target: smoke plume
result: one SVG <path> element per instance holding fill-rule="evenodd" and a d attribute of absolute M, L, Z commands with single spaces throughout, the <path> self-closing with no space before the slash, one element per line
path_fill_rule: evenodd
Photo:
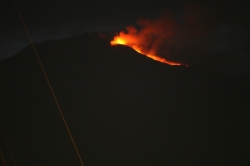
<path fill-rule="evenodd" d="M 236 23 L 229 19 L 224 19 L 231 16 L 223 12 L 212 8 L 201 6 L 188 6 L 186 5 L 182 11 L 173 13 L 165 12 L 156 19 L 137 19 L 137 26 L 128 26 L 125 31 L 119 32 L 119 37 L 127 40 L 121 41 L 121 43 L 132 47 L 145 55 L 147 54 L 156 55 L 170 61 L 191 65 L 209 65 L 216 68 L 225 68 L 229 63 L 229 66 L 239 66 L 238 62 L 242 62 L 242 58 L 246 58 L 247 52 L 247 47 L 245 43 L 248 38 L 246 34 L 246 31 L 242 25 Z"/>

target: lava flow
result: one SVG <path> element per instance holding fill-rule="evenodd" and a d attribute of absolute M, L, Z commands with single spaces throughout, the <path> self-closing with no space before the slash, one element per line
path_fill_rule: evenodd
<path fill-rule="evenodd" d="M 140 43 L 140 40 L 135 37 L 131 36 L 127 36 L 124 32 L 119 33 L 121 34 L 115 36 L 113 40 L 111 41 L 111 45 L 124 45 L 128 46 L 132 48 L 139 53 L 144 55 L 154 60 L 174 66 L 180 66 L 184 64 L 182 64 L 177 62 L 169 61 L 165 59 L 151 53 L 149 52 L 153 52 L 152 50 L 150 51 L 144 48 L 143 44 Z M 186 66 L 185 64 L 184 66 Z"/>

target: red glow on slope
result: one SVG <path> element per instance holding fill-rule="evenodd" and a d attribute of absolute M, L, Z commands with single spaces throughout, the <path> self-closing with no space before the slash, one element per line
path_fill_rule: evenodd
<path fill-rule="evenodd" d="M 150 50 L 147 48 L 149 46 L 144 44 L 148 41 L 144 40 L 143 42 L 144 36 L 143 38 L 140 34 L 139 36 L 138 33 L 137 29 L 131 26 L 129 27 L 127 27 L 128 33 L 123 32 L 123 31 L 116 35 L 112 41 L 111 40 L 111 45 L 124 45 L 128 46 L 132 48 L 139 53 L 144 55 L 152 59 L 169 65 L 176 66 L 180 66 L 182 65 L 187 67 L 187 65 L 181 64 L 181 63 L 168 60 L 157 55 L 156 54 L 157 50 L 155 49 L 154 51 L 154 47 L 151 47 Z"/>

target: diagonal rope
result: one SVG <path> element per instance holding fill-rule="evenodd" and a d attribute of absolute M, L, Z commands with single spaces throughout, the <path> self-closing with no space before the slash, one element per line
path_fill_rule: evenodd
<path fill-rule="evenodd" d="M 33 42 L 31 38 L 27 28 L 21 14 L 19 9 L 15 1 L 16 0 L 13 0 L 14 3 L 21 20 L 26 32 L 30 42 L 33 48 L 35 54 L 39 63 L 43 73 L 48 85 L 51 92 L 55 101 L 61 116 L 66 128 L 71 140 L 76 152 L 82 166 L 84 166 L 84 165 L 79 152 L 76 145 L 74 140 L 67 123 L 63 113 L 57 99 L 52 87 L 45 71 L 39 56 L 37 52 Z"/>
<path fill-rule="evenodd" d="M 12 152 L 9 145 L 4 133 L 1 127 L 0 128 L 1 132 L 3 136 L 5 142 L 7 146 L 12 158 L 15 165 L 16 166 L 17 166 L 17 165 Z"/>
<path fill-rule="evenodd" d="M 4 166 L 6 166 L 6 163 L 3 155 L 0 149 L 0 154 L 3 161 Z"/>

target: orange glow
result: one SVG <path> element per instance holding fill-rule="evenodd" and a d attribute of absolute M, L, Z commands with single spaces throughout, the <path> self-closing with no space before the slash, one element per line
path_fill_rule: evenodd
<path fill-rule="evenodd" d="M 118 45 L 116 44 L 126 45 L 126 41 L 125 40 L 120 38 L 117 36 L 112 40 L 114 41 L 111 41 L 111 45 Z"/>
<path fill-rule="evenodd" d="M 143 48 L 143 44 L 141 42 L 140 44 L 140 39 L 136 38 L 136 36 L 133 36 L 127 35 L 123 32 L 119 33 L 121 34 L 115 36 L 113 40 L 111 41 L 111 45 L 126 45 L 132 48 L 139 53 L 144 55 L 154 60 L 174 66 L 181 66 L 182 64 L 177 62 L 169 61 L 163 58 L 153 54 L 154 53 L 149 53 L 154 51 L 144 51 L 142 50 L 147 50 Z M 136 31 L 134 28 L 133 31 L 134 32 L 136 33 Z M 182 65 L 185 66 L 187 67 L 187 65 Z M 128 28 L 132 28 L 134 27 L 130 27 Z"/>

